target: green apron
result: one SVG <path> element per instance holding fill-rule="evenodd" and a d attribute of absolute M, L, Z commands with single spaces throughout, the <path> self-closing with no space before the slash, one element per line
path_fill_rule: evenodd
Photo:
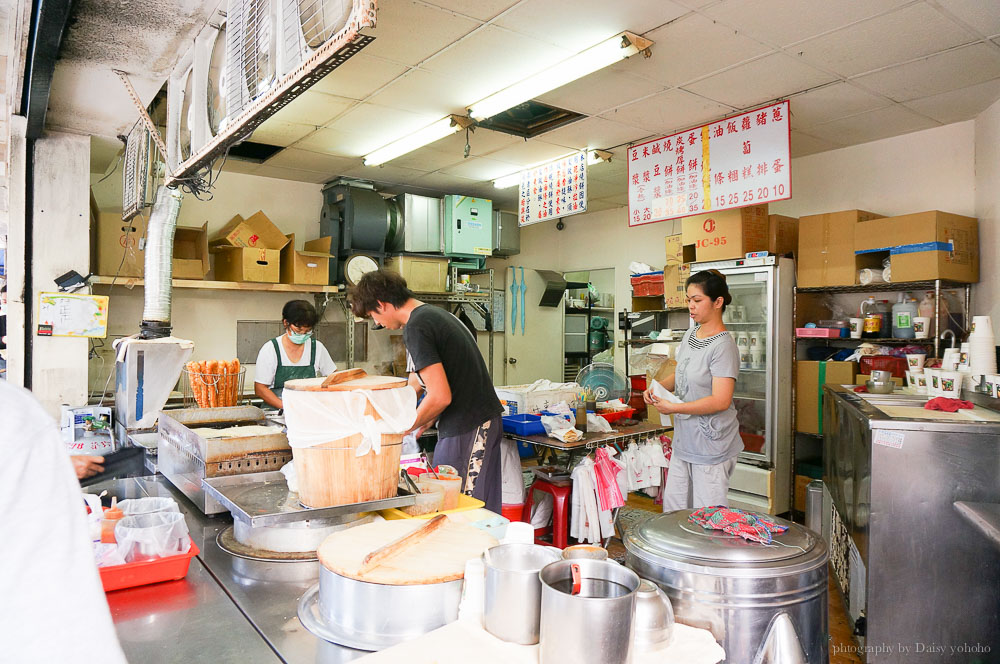
<path fill-rule="evenodd" d="M 275 373 L 273 390 L 279 399 L 282 398 L 283 386 L 287 380 L 306 378 L 316 378 L 316 341 L 314 337 L 310 339 L 311 362 L 309 365 L 297 366 L 285 366 L 282 364 L 281 353 L 278 342 L 281 337 L 270 340 L 274 347 L 277 359 L 277 365 Z"/>

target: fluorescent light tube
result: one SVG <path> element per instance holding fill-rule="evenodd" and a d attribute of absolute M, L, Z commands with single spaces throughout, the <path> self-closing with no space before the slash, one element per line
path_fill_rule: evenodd
<path fill-rule="evenodd" d="M 646 49 L 652 42 L 628 33 L 621 33 L 557 64 L 488 97 L 470 107 L 469 112 L 473 119 L 480 120 L 491 117 L 517 105 L 594 72 Z"/>
<path fill-rule="evenodd" d="M 364 157 L 364 166 L 377 166 L 443 138 L 458 131 L 461 127 L 449 116 L 411 134 L 386 145 L 372 152 Z"/>
<path fill-rule="evenodd" d="M 503 189 L 519 185 L 521 180 L 521 176 L 522 170 L 496 179 L 493 182 L 494 187 L 498 189 Z"/>

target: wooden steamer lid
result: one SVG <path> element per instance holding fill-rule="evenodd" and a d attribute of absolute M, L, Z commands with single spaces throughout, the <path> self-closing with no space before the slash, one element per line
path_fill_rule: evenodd
<path fill-rule="evenodd" d="M 393 376 L 368 376 L 363 369 L 350 369 L 335 372 L 326 377 L 299 379 L 288 380 L 284 385 L 284 389 L 304 391 L 340 392 L 358 390 L 377 390 L 401 388 L 407 384 L 407 379 Z"/>
<path fill-rule="evenodd" d="M 362 525 L 331 534 L 318 548 L 317 555 L 321 564 L 334 573 L 357 580 L 388 585 L 409 585 L 442 583 L 463 578 L 466 560 L 480 556 L 487 549 L 497 545 L 497 540 L 480 529 L 464 524 L 454 522 L 445 517 L 443 524 L 425 537 L 385 559 L 375 566 L 363 571 L 366 557 L 373 552 L 428 525 L 428 521 L 423 519 L 390 520 Z"/>

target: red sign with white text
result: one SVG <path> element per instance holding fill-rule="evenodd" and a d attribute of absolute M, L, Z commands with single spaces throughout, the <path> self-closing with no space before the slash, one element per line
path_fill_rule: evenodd
<path fill-rule="evenodd" d="M 628 167 L 629 225 L 634 226 L 681 217 L 787 199 L 791 197 L 789 101 L 784 101 L 629 148 L 627 155 Z"/>

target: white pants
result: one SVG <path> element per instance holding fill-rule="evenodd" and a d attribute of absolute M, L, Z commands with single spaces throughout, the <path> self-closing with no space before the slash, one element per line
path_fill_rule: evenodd
<path fill-rule="evenodd" d="M 709 465 L 693 464 L 680 460 L 675 455 L 671 460 L 662 496 L 663 504 L 663 513 L 688 508 L 697 508 L 709 506 L 728 505 L 727 495 L 729 487 L 729 482 L 737 463 L 736 456 L 720 464 Z"/>

